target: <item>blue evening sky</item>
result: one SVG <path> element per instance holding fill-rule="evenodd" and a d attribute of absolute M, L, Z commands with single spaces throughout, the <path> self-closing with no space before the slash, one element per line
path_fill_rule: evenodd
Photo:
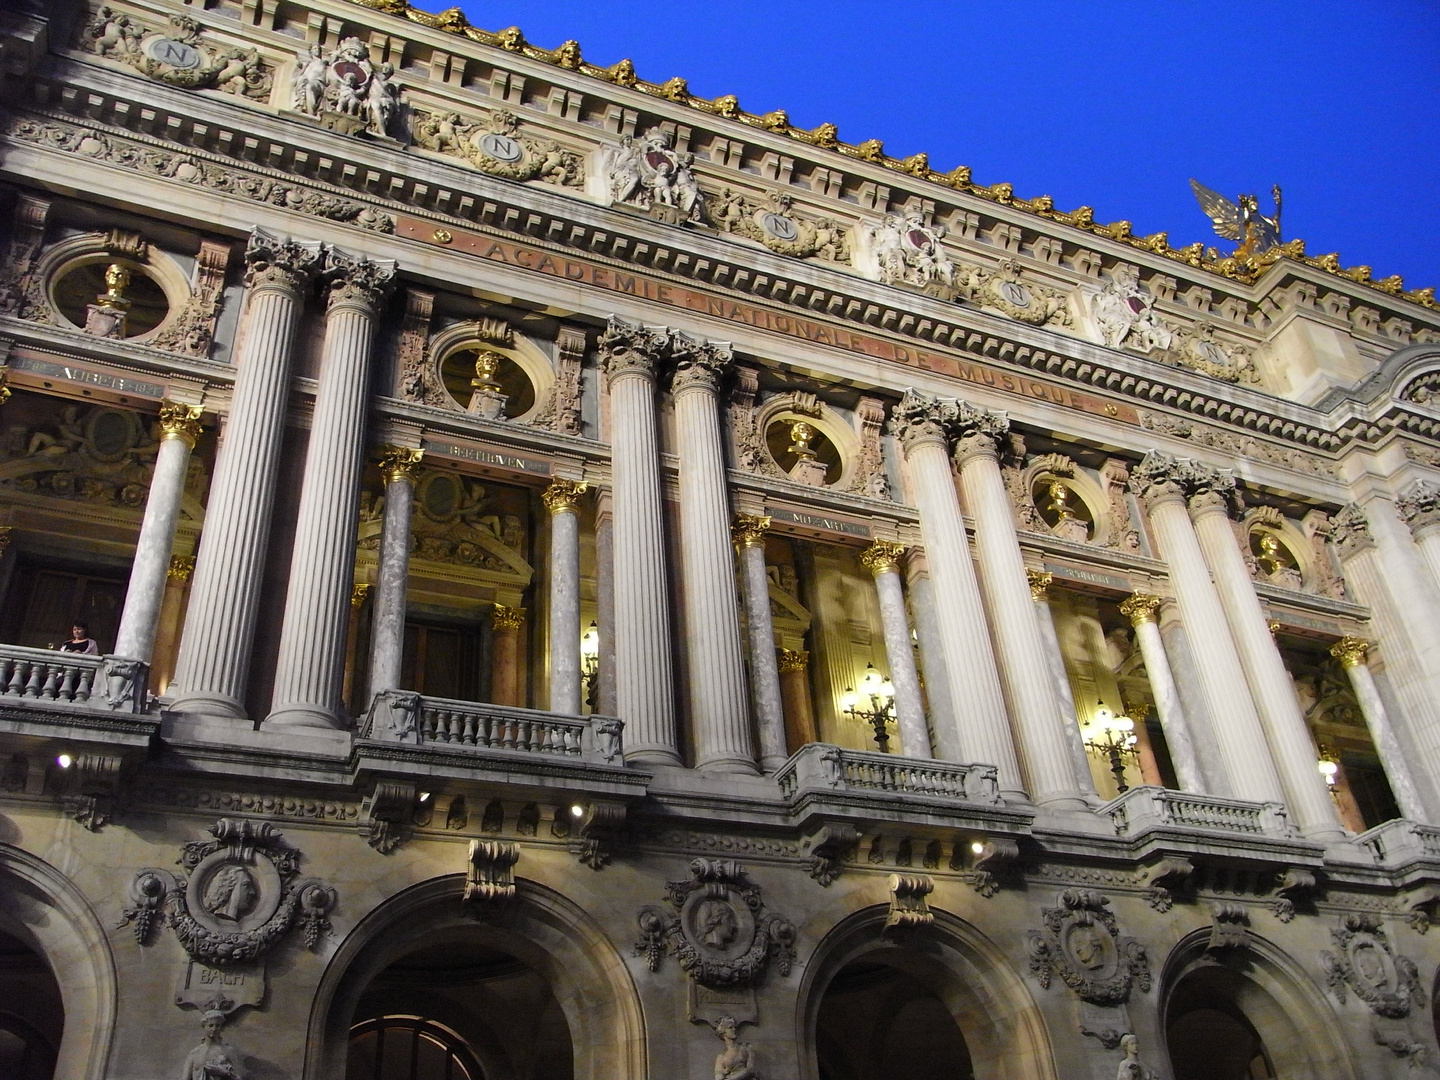
<path fill-rule="evenodd" d="M 588 61 L 607 66 L 629 56 L 641 77 L 657 83 L 680 74 L 698 97 L 734 93 L 751 113 L 784 108 L 798 127 L 834 121 L 848 143 L 878 137 L 896 158 L 924 150 L 937 170 L 970 165 L 977 183 L 1011 182 L 1019 196 L 1052 195 L 1062 210 L 1092 204 L 1098 221 L 1131 220 L 1138 235 L 1167 230 L 1175 248 L 1200 239 L 1220 245 L 1189 193 L 1190 176 L 1232 198 L 1240 191 L 1260 193 L 1267 214 L 1271 184 L 1283 186 L 1285 238 L 1303 237 L 1310 255 L 1338 250 L 1343 265 L 1370 264 L 1378 277 L 1401 272 L 1409 288 L 1440 284 L 1440 3 L 1411 0 L 1286 0 L 1271 3 L 972 0 L 666 2 L 655 0 L 463 0 L 471 23 L 492 31 L 518 24 L 531 42 L 549 48 L 575 37 Z"/>

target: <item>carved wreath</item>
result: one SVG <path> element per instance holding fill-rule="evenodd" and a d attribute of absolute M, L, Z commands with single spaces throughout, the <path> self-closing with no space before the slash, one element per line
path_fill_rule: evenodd
<path fill-rule="evenodd" d="M 1342 1004 L 1346 1001 L 1348 987 L 1377 1014 L 1390 1019 L 1407 1017 L 1412 1008 L 1425 1004 L 1416 964 L 1408 958 L 1394 954 L 1377 916 L 1365 914 L 1347 914 L 1340 927 L 1331 929 L 1331 936 L 1339 952 L 1321 951 L 1320 958 L 1328 985 Z"/>
<path fill-rule="evenodd" d="M 697 982 L 711 988 L 759 983 L 772 955 L 782 976 L 788 976 L 795 957 L 796 928 L 789 920 L 766 911 L 757 885 L 749 881 L 742 865 L 732 860 L 694 859 L 690 865 L 691 879 L 666 883 L 670 910 L 652 906 L 641 909 L 637 917 L 641 933 L 634 954 L 644 956 L 651 971 L 657 971 L 666 952 L 673 952 L 684 971 Z"/>
<path fill-rule="evenodd" d="M 182 875 L 155 868 L 142 869 L 131 882 L 130 895 L 134 907 L 124 909 L 119 927 L 132 923 L 137 943 L 148 946 L 161 913 L 190 958 L 216 967 L 245 963 L 263 957 L 298 921 L 307 947 L 313 949 L 329 928 L 328 914 L 336 900 L 334 889 L 313 878 L 295 880 L 301 853 L 285 843 L 280 832 L 267 822 L 222 818 L 208 830 L 214 839 L 186 842 L 178 863 L 186 872 Z"/>
<path fill-rule="evenodd" d="M 1127 1002 L 1133 984 L 1148 992 L 1153 985 L 1146 950 L 1138 940 L 1121 936 L 1107 897 L 1093 890 L 1073 889 L 1061 893 L 1061 907 L 1043 909 L 1044 930 L 1028 932 L 1029 971 L 1045 989 L 1055 974 L 1085 1001 L 1100 1005 L 1115 1005 Z"/>

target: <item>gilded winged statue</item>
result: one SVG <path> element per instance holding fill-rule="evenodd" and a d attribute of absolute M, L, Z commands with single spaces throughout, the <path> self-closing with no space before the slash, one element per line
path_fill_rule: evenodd
<path fill-rule="evenodd" d="M 1277 185 L 1271 189 L 1275 205 L 1273 218 L 1259 213 L 1257 196 L 1250 194 L 1238 195 L 1238 204 L 1191 178 L 1190 185 L 1204 213 L 1211 218 L 1215 232 L 1223 238 L 1240 243 L 1233 256 L 1239 260 L 1268 250 L 1281 244 L 1281 188 Z"/>

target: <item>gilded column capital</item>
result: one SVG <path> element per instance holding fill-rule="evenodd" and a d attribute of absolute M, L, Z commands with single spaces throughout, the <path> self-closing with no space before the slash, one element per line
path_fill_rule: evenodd
<path fill-rule="evenodd" d="M 1440 486 L 1424 480 L 1417 480 L 1403 495 L 1396 499 L 1395 504 L 1398 515 L 1416 537 L 1427 530 L 1440 524 Z"/>
<path fill-rule="evenodd" d="M 767 532 L 771 528 L 772 519 L 768 516 L 737 514 L 731 528 L 733 542 L 740 548 L 764 545 Z"/>
<path fill-rule="evenodd" d="M 888 572 L 898 572 L 906 550 L 905 545 L 895 542 L 876 538 L 859 556 L 859 562 L 875 576 Z"/>
<path fill-rule="evenodd" d="M 324 274 L 327 280 L 327 310 L 333 311 L 341 307 L 355 307 L 373 314 L 382 306 L 394 281 L 397 266 L 393 260 L 371 260 L 332 248 L 327 253 Z"/>
<path fill-rule="evenodd" d="M 1048 590 L 1053 581 L 1053 573 L 1046 571 L 1042 571 L 1026 568 L 1026 574 L 1032 598 L 1035 602 L 1048 601 Z"/>
<path fill-rule="evenodd" d="M 556 477 L 540 496 L 551 515 L 562 513 L 578 513 L 580 499 L 588 489 L 588 484 L 582 481 L 577 481 Z"/>
<path fill-rule="evenodd" d="M 998 458 L 1002 441 L 1009 432 L 1009 421 L 1006 413 L 989 410 L 964 401 L 958 401 L 950 427 L 956 441 L 953 456 L 957 467 L 977 456 Z"/>
<path fill-rule="evenodd" d="M 245 254 L 245 285 L 249 290 L 270 289 L 301 295 L 306 290 L 322 265 L 324 257 L 324 246 L 316 241 L 299 241 L 278 237 L 256 226 L 250 233 Z"/>
<path fill-rule="evenodd" d="M 167 570 L 167 577 L 183 584 L 188 582 L 194 570 L 196 560 L 194 556 L 172 555 Z"/>
<path fill-rule="evenodd" d="M 525 617 L 525 608 L 510 607 L 497 603 L 493 605 L 491 614 L 493 630 L 517 631 L 523 626 Z"/>
<path fill-rule="evenodd" d="M 1369 643 L 1363 640 L 1347 634 L 1331 646 L 1329 653 L 1347 669 L 1366 664 Z"/>
<path fill-rule="evenodd" d="M 372 590 L 372 585 L 365 583 L 357 583 L 352 586 L 351 604 L 352 610 L 359 610 L 363 605 Z"/>
<path fill-rule="evenodd" d="M 653 380 L 666 353 L 668 343 L 666 331 L 630 323 L 612 316 L 597 341 L 597 347 L 608 381 L 627 375 L 637 375 Z"/>
<path fill-rule="evenodd" d="M 807 669 L 809 657 L 808 652 L 800 650 L 781 649 L 778 664 L 780 673 L 802 672 Z"/>
<path fill-rule="evenodd" d="M 907 457 L 915 447 L 929 443 L 936 443 L 949 450 L 949 427 L 956 411 L 956 403 L 911 388 L 906 390 L 901 400 L 892 410 L 889 425 L 889 432 L 900 440 Z"/>
<path fill-rule="evenodd" d="M 1351 503 L 1342 508 L 1332 519 L 1331 537 L 1338 549 L 1342 560 L 1358 555 L 1375 546 L 1366 515 L 1357 504 Z"/>
<path fill-rule="evenodd" d="M 163 439 L 177 439 L 185 442 L 193 450 L 202 430 L 200 420 L 202 408 L 166 400 L 161 403 L 159 411 L 159 424 Z"/>
<path fill-rule="evenodd" d="M 378 466 L 385 484 L 404 482 L 413 484 L 424 456 L 424 449 L 385 444 L 379 447 Z"/>
<path fill-rule="evenodd" d="M 1162 602 L 1160 597 L 1145 593 L 1135 592 L 1118 606 L 1121 614 L 1130 619 L 1133 626 L 1138 627 L 1143 624 L 1156 622 L 1156 617 Z"/>
<path fill-rule="evenodd" d="M 731 344 L 701 340 L 672 329 L 668 341 L 669 356 L 673 366 L 671 390 L 675 395 L 687 390 L 698 389 L 718 393 L 720 382 L 734 361 Z"/>

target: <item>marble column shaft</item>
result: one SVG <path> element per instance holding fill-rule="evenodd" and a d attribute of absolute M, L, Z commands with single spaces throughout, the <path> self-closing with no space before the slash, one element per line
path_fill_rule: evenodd
<path fill-rule="evenodd" d="M 167 402 L 161 405 L 160 418 L 161 435 L 114 650 L 117 655 L 150 663 L 167 582 L 176 529 L 192 451 L 200 433 L 200 408 Z"/>
<path fill-rule="evenodd" d="M 1384 703 L 1367 662 L 1367 643 L 1347 636 L 1335 644 L 1330 651 L 1345 670 L 1358 701 L 1374 747 L 1383 767 L 1401 813 L 1405 818 L 1424 824 L 1433 824 L 1432 817 L 1425 805 L 1415 782 L 1409 762 L 1397 738 Z"/>
<path fill-rule="evenodd" d="M 875 581 L 885 644 L 890 681 L 894 691 L 894 708 L 902 755 L 917 758 L 932 758 L 932 753 L 903 590 L 901 585 L 899 563 L 905 551 L 901 545 L 885 541 L 874 541 L 861 556 L 862 563 L 871 571 Z"/>
<path fill-rule="evenodd" d="M 597 683 L 594 697 L 601 715 L 617 716 L 615 665 L 615 609 L 613 539 L 613 516 L 610 509 L 611 498 L 609 492 L 604 492 L 597 501 L 595 532 L 596 556 L 596 621 L 599 638 L 595 678 Z"/>
<path fill-rule="evenodd" d="M 508 706 L 522 706 L 520 694 L 519 647 L 525 612 L 523 608 L 515 608 L 496 603 L 492 608 L 491 671 L 491 699 L 493 703 Z"/>
<path fill-rule="evenodd" d="M 157 694 L 168 695 L 170 684 L 173 680 L 176 655 L 190 577 L 193 572 L 194 558 L 172 556 L 168 570 L 153 651 L 151 671 L 151 685 Z"/>
<path fill-rule="evenodd" d="M 1163 642 L 1156 615 L 1161 602 L 1158 597 L 1135 593 L 1120 605 L 1121 613 L 1131 620 L 1142 657 L 1155 706 L 1178 783 L 1183 791 L 1200 794 L 1206 793 L 1206 786 L 1189 724 Z"/>
<path fill-rule="evenodd" d="M 1197 538 L 1210 569 L 1286 796 L 1285 800 L 1293 821 L 1310 837 L 1329 840 L 1343 840 L 1344 831 L 1322 775 L 1317 771 L 1317 750 L 1296 697 L 1293 680 L 1285 666 L 1256 593 L 1226 508 L 1226 495 L 1211 490 L 1191 496 L 1190 507 Z"/>
<path fill-rule="evenodd" d="M 912 549 L 906 563 L 908 593 L 916 636 L 918 640 L 925 695 L 929 708 L 930 724 L 936 745 L 932 746 L 932 755 L 951 761 L 961 761 L 955 717 L 956 712 L 941 642 L 932 581 L 926 556 L 920 549 Z"/>
<path fill-rule="evenodd" d="M 762 770 L 769 775 L 787 760 L 784 710 L 765 558 L 765 534 L 770 524 L 770 517 L 739 515 L 731 529 L 739 553 L 748 636 L 751 682 L 759 739 Z"/>
<path fill-rule="evenodd" d="M 792 753 L 809 744 L 818 741 L 809 681 L 808 653 L 801 651 L 781 650 L 778 663 L 782 698 L 784 705 L 785 735 L 788 750 Z"/>
<path fill-rule="evenodd" d="M 353 585 L 359 496 L 364 464 L 364 439 L 376 315 L 395 273 L 393 263 L 359 259 L 331 250 L 326 264 L 329 288 L 324 341 L 304 472 L 271 710 L 266 726 L 327 729 L 347 726 L 340 697 L 344 670 L 345 626 Z"/>
<path fill-rule="evenodd" d="M 1201 685 L 1234 797 L 1255 802 L 1284 802 L 1284 790 L 1272 759 L 1266 739 L 1224 611 L 1189 514 L 1176 462 L 1152 453 L 1132 474 L 1132 482 L 1143 497 L 1150 523 L 1169 572 L 1176 599 L 1200 675 Z M 1155 464 L 1153 475 L 1143 470 L 1153 460 Z"/>
<path fill-rule="evenodd" d="M 612 503 L 616 711 L 625 724 L 626 759 L 648 764 L 680 765 L 675 722 L 670 620 L 655 400 L 656 368 L 666 349 L 663 334 L 612 319 L 598 342 L 608 375 L 612 448 Z"/>
<path fill-rule="evenodd" d="M 382 691 L 400 688 L 403 663 L 415 473 L 423 456 L 423 450 L 391 446 L 382 447 L 380 470 L 385 483 L 385 502 L 375 596 L 372 612 L 369 700 Z"/>
<path fill-rule="evenodd" d="M 730 358 L 728 347 L 696 342 L 676 334 L 671 348 L 678 362 L 672 385 L 676 431 L 685 433 L 679 443 L 679 491 L 685 634 L 688 656 L 689 700 L 696 741 L 696 763 L 699 768 L 719 772 L 756 773 L 755 756 L 750 730 L 734 558 L 729 533 L 731 521 L 719 411 L 718 381 Z"/>
<path fill-rule="evenodd" d="M 1069 745 L 1054 692 L 1053 681 L 1020 550 L 1011 505 L 1000 469 L 996 441 L 1004 432 L 994 429 L 1005 423 L 1002 416 L 975 410 L 977 427 L 965 430 L 955 450 L 965 504 L 974 522 L 980 577 L 989 605 L 1002 681 L 1009 691 L 1023 766 L 1034 802 L 1082 806 Z"/>
<path fill-rule="evenodd" d="M 287 408 L 294 332 L 304 294 L 322 259 L 321 245 L 279 240 L 256 229 L 247 246 L 247 294 L 231 404 L 213 473 L 174 681 L 173 711 L 204 716 L 246 718 L 244 700 Z"/>
<path fill-rule="evenodd" d="M 583 483 L 557 477 L 542 495 L 551 516 L 549 575 L 550 590 L 549 677 L 549 709 L 553 712 L 580 715 L 582 706 L 580 599 L 579 501 L 588 486 Z"/>
<path fill-rule="evenodd" d="M 1052 682 L 1068 747 L 1077 788 L 1087 801 L 1099 800 L 1078 720 L 1078 716 L 1051 605 L 1046 591 L 1053 577 L 1049 572 L 1028 571 L 1028 579 L 1045 650 L 1045 660 Z"/>
<path fill-rule="evenodd" d="M 1024 800 L 1025 794 L 983 603 L 956 490 L 939 402 L 909 391 L 892 419 L 892 428 L 901 438 L 910 471 L 933 588 L 941 642 L 955 703 L 960 756 L 969 762 L 995 765 L 1002 796 Z"/>

